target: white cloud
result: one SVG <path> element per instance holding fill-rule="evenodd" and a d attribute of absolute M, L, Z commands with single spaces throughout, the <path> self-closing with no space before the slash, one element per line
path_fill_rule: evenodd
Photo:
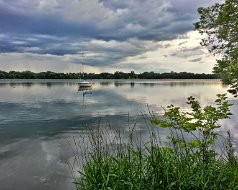
<path fill-rule="evenodd" d="M 192 31 L 183 35 L 179 35 L 176 39 L 156 42 L 157 41 L 147 41 L 136 39 L 131 39 L 122 42 L 114 40 L 107 41 L 99 40 L 93 40 L 82 42 L 72 44 L 73 48 L 77 49 L 77 46 L 82 46 L 88 51 L 84 51 L 85 55 L 83 63 L 85 61 L 84 70 L 86 72 L 112 72 L 119 70 L 126 72 L 133 70 L 136 72 L 152 71 L 159 72 L 166 72 L 175 71 L 179 72 L 186 71 L 186 72 L 211 73 L 213 67 L 216 62 L 215 58 L 207 50 L 207 49 L 200 46 L 200 42 L 201 38 L 200 34 L 194 31 Z M 28 53 L 4 53 L 0 54 L 0 69 L 5 70 L 22 70 L 43 71 L 50 70 L 60 72 L 78 72 L 82 71 L 81 62 L 82 64 L 82 57 L 80 53 L 76 54 L 55 55 L 30 53 L 32 50 L 38 51 L 42 50 L 35 47 L 30 47 L 25 49 L 25 52 L 30 52 Z"/>
<path fill-rule="evenodd" d="M 220 0 L 199 0 L 195 1 L 185 0 L 178 1 L 174 0 L 72 0 L 7 0 L 0 0 L 0 10 L 4 10 L 0 15 L 0 22 L 3 24 L 0 36 L 0 70 L 31 70 L 36 71 L 49 70 L 63 72 L 73 72 L 79 70 L 80 66 L 80 52 L 85 52 L 87 64 L 85 71 L 90 72 L 109 72 L 118 70 L 127 71 L 134 70 L 137 72 L 150 71 L 163 72 L 172 70 L 177 71 L 205 72 L 210 73 L 215 62 L 215 58 L 199 45 L 201 38 L 196 32 L 187 32 L 193 29 L 192 23 L 198 18 L 196 11 L 198 7 L 218 2 Z M 19 21 L 16 22 L 19 15 Z"/>
<path fill-rule="evenodd" d="M 199 33 L 194 31 L 191 31 L 184 35 L 180 35 L 177 39 L 162 41 L 158 42 L 154 42 L 154 46 L 158 45 L 156 49 L 150 51 L 146 51 L 134 56 L 129 56 L 119 63 L 120 66 L 126 68 L 131 66 L 137 68 L 141 71 L 146 70 L 146 71 L 167 72 L 173 71 L 182 72 L 182 71 L 203 73 L 201 72 L 211 73 L 213 67 L 216 62 L 216 58 L 209 54 L 206 48 L 200 46 L 201 37 Z M 198 60 L 192 62 L 190 60 Z"/>

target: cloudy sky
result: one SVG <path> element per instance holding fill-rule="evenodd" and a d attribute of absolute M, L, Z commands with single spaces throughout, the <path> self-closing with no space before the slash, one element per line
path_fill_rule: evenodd
<path fill-rule="evenodd" d="M 51 70 L 57 72 L 108 72 L 121 71 L 128 72 L 133 70 L 137 73 L 146 71 L 165 72 L 175 71 L 179 72 L 183 71 L 201 73 L 211 73 L 216 59 L 204 48 L 199 45 L 201 37 L 194 29 L 193 23 L 198 20 L 197 8 L 203 6 L 208 6 L 218 2 L 223 2 L 219 0 L 118 0 L 0 0 L 0 70 L 10 71 L 11 70 L 30 70 L 35 72 Z M 85 54 L 82 60 L 82 51 Z"/>

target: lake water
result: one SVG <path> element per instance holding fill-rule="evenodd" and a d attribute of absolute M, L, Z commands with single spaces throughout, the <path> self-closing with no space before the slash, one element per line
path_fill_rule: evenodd
<path fill-rule="evenodd" d="M 137 130 L 144 134 L 146 133 L 146 122 L 143 115 L 148 113 L 148 108 L 157 114 L 163 113 L 162 105 L 164 108 L 172 103 L 186 109 L 186 98 L 191 95 L 195 97 L 204 105 L 212 103 L 218 93 L 225 93 L 228 86 L 223 86 L 219 80 L 119 80 L 95 80 L 91 91 L 79 91 L 78 87 L 77 80 L 0 80 L 0 189 L 3 190 L 67 190 L 74 189 L 70 172 L 66 163 L 73 156 L 69 143 L 74 136 L 87 133 L 93 128 L 97 127 L 99 122 L 103 124 L 108 123 L 115 129 L 127 131 L 130 124 L 137 123 Z M 238 138 L 238 128 L 236 124 L 238 120 L 234 115 L 231 120 L 223 122 L 224 126 L 232 130 L 234 139 Z M 233 105 L 232 112 L 236 114 L 238 107 L 238 99 L 230 98 Z"/>

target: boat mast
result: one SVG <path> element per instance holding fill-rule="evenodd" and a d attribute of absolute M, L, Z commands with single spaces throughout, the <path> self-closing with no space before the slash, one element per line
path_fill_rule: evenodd
<path fill-rule="evenodd" d="M 80 71 L 81 69 L 80 74 L 80 79 L 82 75 L 82 79 L 84 79 L 84 67 L 83 69 L 84 65 L 84 54 L 85 53 L 81 52 L 81 67 Z"/>

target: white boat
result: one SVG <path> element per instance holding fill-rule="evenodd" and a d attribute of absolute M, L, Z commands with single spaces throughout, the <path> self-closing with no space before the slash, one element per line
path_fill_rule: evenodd
<path fill-rule="evenodd" d="M 79 88 L 91 88 L 92 86 L 92 82 L 91 81 L 83 80 L 84 81 L 80 81 L 78 82 Z M 80 53 L 82 54 L 82 64 L 81 62 L 82 66 L 82 70 L 81 72 L 84 76 L 83 67 L 84 63 L 83 59 L 84 57 L 84 53 Z"/>
<path fill-rule="evenodd" d="M 90 81 L 82 81 L 78 82 L 79 87 L 92 87 L 92 82 Z"/>

